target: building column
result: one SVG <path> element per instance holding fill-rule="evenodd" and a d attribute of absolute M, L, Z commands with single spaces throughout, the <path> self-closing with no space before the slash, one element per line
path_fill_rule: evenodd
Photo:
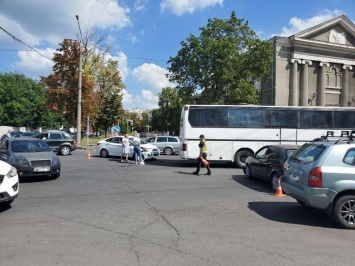
<path fill-rule="evenodd" d="M 297 80 L 297 76 L 298 64 L 302 63 L 301 62 L 301 60 L 293 59 L 292 58 L 290 62 L 291 64 L 291 71 L 290 76 L 291 74 L 290 80 L 291 80 L 290 84 L 289 97 L 289 106 L 298 106 L 298 93 Z"/>
<path fill-rule="evenodd" d="M 343 68 L 342 83 L 341 93 L 340 102 L 340 106 L 343 107 L 347 107 L 348 105 L 348 70 L 352 70 L 352 66 L 348 65 L 343 65 L 342 70 Z"/>
<path fill-rule="evenodd" d="M 316 105 L 319 106 L 325 106 L 325 81 L 326 77 L 325 72 L 325 67 L 329 67 L 330 65 L 329 63 L 321 62 L 319 64 L 320 68 L 321 68 L 319 72 L 318 71 L 319 77 L 317 91 Z"/>
<path fill-rule="evenodd" d="M 302 61 L 303 66 L 301 75 L 300 94 L 300 106 L 308 106 L 308 65 L 312 65 L 312 61 L 306 60 L 302 60 Z"/>

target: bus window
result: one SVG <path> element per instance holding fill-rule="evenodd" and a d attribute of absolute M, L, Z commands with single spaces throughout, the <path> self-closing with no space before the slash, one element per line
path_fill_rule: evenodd
<path fill-rule="evenodd" d="M 325 111 L 305 110 L 301 110 L 300 113 L 300 128 L 322 128 L 326 129 L 329 128 L 333 128 L 332 121 L 332 112 L 330 111 Z"/>
<path fill-rule="evenodd" d="M 342 128 L 355 129 L 355 113 L 353 112 L 334 112 L 334 127 L 337 128 Z"/>
<path fill-rule="evenodd" d="M 266 121 L 265 125 L 268 127 L 281 127 L 279 128 L 288 127 L 296 127 L 298 126 L 298 122 L 297 113 L 295 110 L 270 109 L 266 109 L 265 112 L 265 121 Z"/>
<path fill-rule="evenodd" d="M 230 115 L 231 127 L 244 127 L 249 128 L 260 127 L 264 127 L 264 123 L 263 110 L 261 109 L 253 109 L 247 108 L 249 109 L 231 109 L 230 111 Z"/>

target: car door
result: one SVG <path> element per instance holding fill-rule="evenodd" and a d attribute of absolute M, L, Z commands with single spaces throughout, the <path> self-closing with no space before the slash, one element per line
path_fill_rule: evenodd
<path fill-rule="evenodd" d="M 259 167 L 260 171 L 260 178 L 269 181 L 271 173 L 273 172 L 273 169 L 276 169 L 280 163 L 278 162 L 281 160 L 280 155 L 281 151 L 278 147 L 269 146 L 265 153 L 265 156 L 260 161 Z"/>
<path fill-rule="evenodd" d="M 170 145 L 173 149 L 173 152 L 176 153 L 180 152 L 179 151 L 179 145 L 180 147 L 179 139 L 175 137 L 168 137 L 168 141 L 169 147 Z"/>
<path fill-rule="evenodd" d="M 167 137 L 163 136 L 158 136 L 156 139 L 155 143 L 153 144 L 155 145 L 159 148 L 160 152 L 163 152 L 165 147 L 169 146 L 168 145 L 167 141 L 168 139 Z"/>
<path fill-rule="evenodd" d="M 256 152 L 254 157 L 253 158 L 250 163 L 251 172 L 253 176 L 257 177 L 262 178 L 262 172 L 263 165 L 265 162 L 265 160 L 266 152 L 269 151 L 269 147 L 267 145 Z"/>
<path fill-rule="evenodd" d="M 121 156 L 122 154 L 122 137 L 113 137 L 106 140 L 106 148 L 111 156 Z"/>
<path fill-rule="evenodd" d="M 54 132 L 50 132 L 48 135 L 48 138 L 46 140 L 47 144 L 53 149 L 51 150 L 58 151 L 60 146 L 62 142 L 62 137 L 61 133 Z"/>

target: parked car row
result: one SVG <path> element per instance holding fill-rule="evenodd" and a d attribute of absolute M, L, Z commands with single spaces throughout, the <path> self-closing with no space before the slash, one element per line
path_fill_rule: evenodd
<path fill-rule="evenodd" d="M 247 178 L 255 177 L 269 181 L 273 189 L 276 190 L 277 178 L 281 176 L 281 186 L 283 191 L 289 196 L 293 198 L 301 205 L 318 209 L 325 211 L 340 227 L 350 229 L 355 229 L 355 138 L 350 131 L 346 137 L 324 137 L 316 139 L 310 143 L 306 143 L 299 147 L 292 145 L 268 145 L 263 147 L 254 154 L 246 159 L 246 165 L 243 169 Z M 333 132 L 329 132 L 328 136 L 333 136 Z"/>

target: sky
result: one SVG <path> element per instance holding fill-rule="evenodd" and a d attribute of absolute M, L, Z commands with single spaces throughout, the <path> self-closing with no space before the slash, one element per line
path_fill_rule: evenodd
<path fill-rule="evenodd" d="M 158 96 L 163 87 L 171 87 L 175 85 L 167 80 L 166 76 L 169 58 L 176 56 L 181 48 L 181 42 L 186 40 L 190 35 L 200 36 L 200 28 L 206 26 L 209 19 L 229 19 L 233 10 L 237 17 L 249 22 L 249 26 L 262 40 L 267 40 L 274 36 L 289 36 L 339 15 L 344 14 L 355 23 L 355 0 L 349 0 L 185 0 L 0 0 L 0 73 L 21 73 L 38 81 L 40 76 L 47 76 L 52 73 L 53 61 L 50 60 L 61 42 L 65 39 L 78 39 L 79 29 L 76 15 L 78 15 L 82 32 L 89 28 L 96 28 L 107 35 L 107 43 L 111 49 L 107 57 L 119 61 L 118 69 L 126 88 L 122 91 L 123 97 L 123 107 L 128 110 L 137 108 L 142 110 L 158 108 Z"/>

